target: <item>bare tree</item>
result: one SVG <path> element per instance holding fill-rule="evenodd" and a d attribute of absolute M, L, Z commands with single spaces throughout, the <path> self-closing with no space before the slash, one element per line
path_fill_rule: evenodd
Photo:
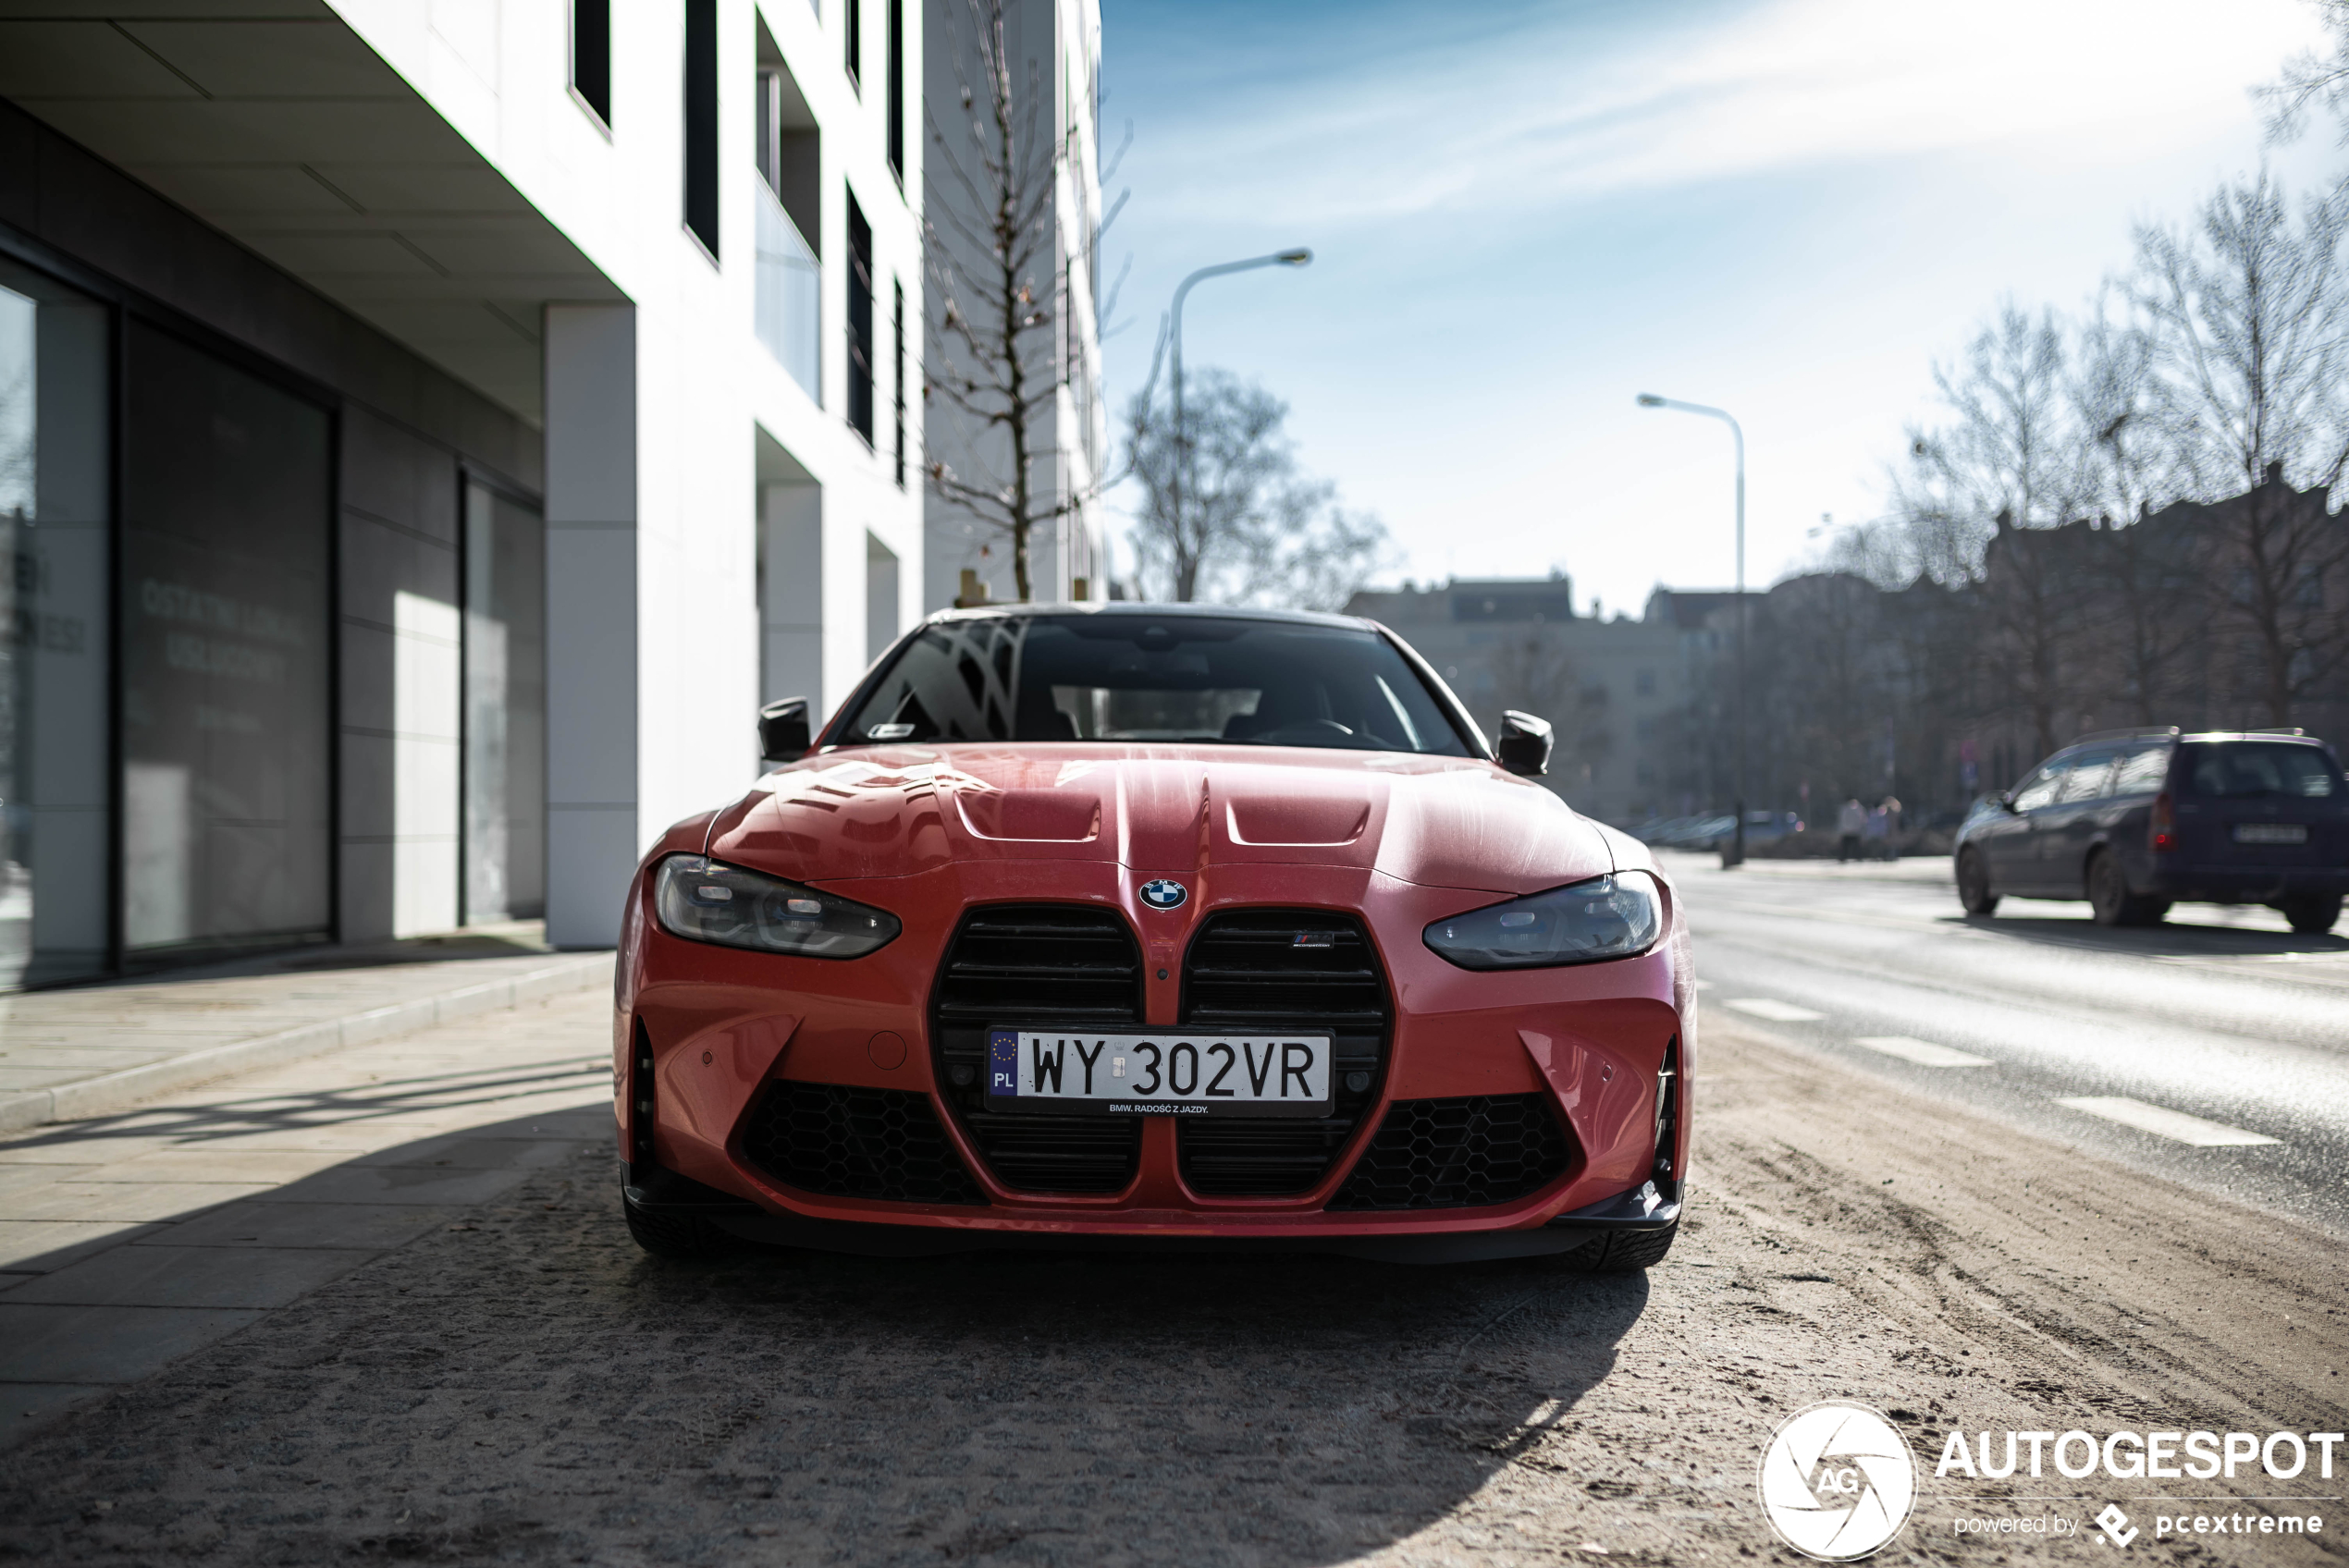
<path fill-rule="evenodd" d="M 2281 79 L 2256 91 L 2269 104 L 2269 138 L 2280 142 L 2297 137 L 2310 107 L 2320 107 L 2335 118 L 2343 143 L 2349 144 L 2349 0 L 2311 0 L 2328 39 L 2325 51 L 2303 51 L 2287 59 Z"/>
<path fill-rule="evenodd" d="M 933 491 L 965 510 L 983 529 L 1009 539 L 1017 597 L 1032 598 L 1031 539 L 1037 527 L 1081 515 L 1111 479 L 1099 472 L 1073 484 L 1054 417 L 1064 374 L 1055 348 L 1069 300 L 1062 283 L 1071 260 L 1058 221 L 1058 183 L 1073 147 L 1054 130 L 1054 86 L 1033 57 L 1015 60 L 1006 0 L 948 0 L 942 45 L 956 64 L 958 121 L 950 136 L 933 104 L 925 109 L 933 153 L 929 177 L 941 179 L 954 196 L 925 202 L 925 270 L 932 298 L 923 394 L 950 405 L 967 425 L 961 467 L 933 455 L 927 472 Z M 1105 222 L 1077 237 L 1078 263 L 1089 268 Z"/>
<path fill-rule="evenodd" d="M 2136 300 L 2149 316 L 2157 371 L 2153 422 L 2195 497 L 2208 505 L 2213 606 L 2220 622 L 2257 646 L 2258 691 L 2271 723 L 2288 724 L 2295 701 L 2328 680 L 2349 654 L 2349 636 L 2326 604 L 2326 582 L 2349 567 L 2349 533 L 2303 496 L 2337 485 L 2349 460 L 2349 198 L 2339 191 L 2306 202 L 2295 222 L 2282 189 L 2263 170 L 2256 178 L 2222 185 L 2186 230 L 2146 226 L 2137 233 Z"/>
<path fill-rule="evenodd" d="M 1302 475 L 1285 429 L 1288 405 L 1263 389 L 1217 369 L 1187 374 L 1184 439 L 1179 452 L 1168 411 L 1155 405 L 1147 387 L 1128 406 L 1126 471 L 1141 486 L 1142 501 L 1133 535 L 1140 582 L 1147 595 L 1175 600 L 1334 609 L 1385 565 L 1389 537 L 1376 516 L 1335 506 L 1334 484 Z"/>

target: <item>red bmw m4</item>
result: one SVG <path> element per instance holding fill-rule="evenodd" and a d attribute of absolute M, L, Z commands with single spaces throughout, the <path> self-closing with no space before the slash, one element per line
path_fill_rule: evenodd
<path fill-rule="evenodd" d="M 1551 743 L 1542 720 L 1513 713 L 1493 746 L 1431 668 L 1384 627 L 1350 618 L 1113 604 L 944 612 L 902 639 L 812 739 L 803 704 L 773 704 L 760 720 L 770 771 L 739 802 L 673 827 L 646 855 L 629 891 L 618 966 L 614 1085 L 629 1227 L 653 1254 L 695 1256 L 739 1240 L 871 1253 L 1089 1245 L 1322 1250 L 1428 1262 L 1554 1253 L 1590 1269 L 1642 1269 L 1664 1257 L 1677 1227 L 1689 1154 L 1694 986 L 1678 898 L 1640 842 L 1583 818 L 1539 783 Z"/>

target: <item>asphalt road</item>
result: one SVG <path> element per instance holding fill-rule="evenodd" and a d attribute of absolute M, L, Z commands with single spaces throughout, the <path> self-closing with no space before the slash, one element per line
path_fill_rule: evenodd
<path fill-rule="evenodd" d="M 2349 1192 L 2339 1177 L 2349 1156 L 2349 920 L 2327 937 L 2294 937 L 2272 912 L 2182 904 L 2161 927 L 2109 930 L 2093 925 L 2086 903 L 2008 900 L 1990 919 L 1962 913 L 1941 862 L 1865 866 L 1757 862 L 1726 874 L 1709 857 L 1676 856 L 1669 864 L 1690 910 L 1704 1005 L 1755 1031 L 1829 1052 L 1861 1071 L 2199 1190 L 2349 1235 Z M 2135 1101 L 2092 1110 L 2065 1100 Z M 2211 1143 L 2232 1135 L 2274 1142 Z M 2195 1129 L 2173 1113 L 2217 1125 Z"/>

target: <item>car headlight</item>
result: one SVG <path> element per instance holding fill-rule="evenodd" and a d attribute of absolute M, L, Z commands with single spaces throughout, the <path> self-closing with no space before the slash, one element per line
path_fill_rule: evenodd
<path fill-rule="evenodd" d="M 657 870 L 655 902 L 661 927 L 679 937 L 762 951 L 830 959 L 854 959 L 876 950 L 899 936 L 903 923 L 887 912 L 772 876 L 687 853 L 663 859 Z"/>
<path fill-rule="evenodd" d="M 1661 901 L 1654 880 L 1643 872 L 1623 872 L 1600 876 L 1433 922 L 1422 933 L 1426 945 L 1447 962 L 1463 968 L 1482 971 L 1568 965 L 1633 956 L 1652 947 L 1662 930 Z"/>

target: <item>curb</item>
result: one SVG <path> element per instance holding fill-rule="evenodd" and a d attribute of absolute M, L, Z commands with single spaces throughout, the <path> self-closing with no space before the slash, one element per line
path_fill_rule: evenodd
<path fill-rule="evenodd" d="M 436 1024 L 609 983 L 613 955 L 603 953 L 567 960 L 518 975 L 203 1049 L 172 1059 L 45 1088 L 0 1096 L 0 1133 L 17 1132 L 52 1122 L 80 1120 L 117 1112 L 155 1096 L 233 1073 L 421 1030 Z"/>

